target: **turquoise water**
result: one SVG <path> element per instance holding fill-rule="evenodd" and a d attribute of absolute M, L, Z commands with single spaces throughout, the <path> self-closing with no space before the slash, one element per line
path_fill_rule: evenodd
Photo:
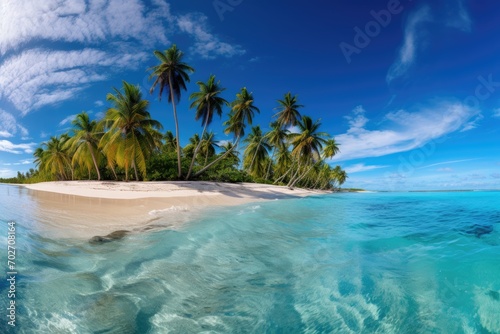
<path fill-rule="evenodd" d="M 500 192 L 428 193 L 384 193 L 338 194 L 300 199 L 281 200 L 209 211 L 203 218 L 175 231 L 167 230 L 130 235 L 122 240 L 94 246 L 83 240 L 49 238 L 38 233 L 34 199 L 25 190 L 15 187 L 0 186 L 1 238 L 2 266 L 6 268 L 7 222 L 13 219 L 17 224 L 17 309 L 16 332 L 21 333 L 500 333 Z M 7 283 L 1 283 L 0 299 L 3 309 L 7 302 Z M 3 316 L 0 333 L 10 329 Z"/>

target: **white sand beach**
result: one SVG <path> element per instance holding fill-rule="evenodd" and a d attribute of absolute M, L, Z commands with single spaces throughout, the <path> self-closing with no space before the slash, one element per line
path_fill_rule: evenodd
<path fill-rule="evenodd" d="M 62 181 L 24 185 L 29 191 L 37 210 L 39 229 L 52 235 L 87 238 L 97 235 L 104 235 L 119 230 L 142 231 L 157 228 L 181 228 L 184 223 L 193 221 L 207 209 L 219 206 L 230 206 L 261 201 L 286 199 L 321 194 L 326 192 L 297 189 L 291 190 L 286 187 L 251 183 L 233 184 L 210 182 L 192 182 L 188 181 L 168 182 L 124 182 L 102 181 Z"/>

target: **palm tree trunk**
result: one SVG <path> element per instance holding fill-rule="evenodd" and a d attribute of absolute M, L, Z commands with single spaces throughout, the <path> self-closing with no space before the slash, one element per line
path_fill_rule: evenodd
<path fill-rule="evenodd" d="M 139 180 L 138 174 L 135 162 L 135 159 L 133 162 L 132 168 L 133 167 L 135 175 L 135 177 L 136 181 L 140 181 Z"/>
<path fill-rule="evenodd" d="M 113 174 L 116 181 L 118 180 L 118 177 L 116 173 L 115 169 L 112 164 L 113 163 L 109 163 L 108 161 L 108 166 L 112 171 Z"/>
<path fill-rule="evenodd" d="M 273 152 L 271 158 L 271 160 L 268 167 L 265 178 L 267 180 L 269 176 L 270 170 L 273 163 L 276 151 L 274 147 L 273 149 Z"/>
<path fill-rule="evenodd" d="M 189 168 L 188 173 L 185 179 L 185 180 L 189 180 L 195 160 L 196 160 L 197 153 L 202 143 L 204 134 L 205 134 L 208 124 L 208 119 L 209 119 L 208 115 L 207 115 L 202 133 L 200 140 L 194 151 L 192 160 Z M 207 110 L 209 113 L 210 111 L 210 104 L 208 101 Z"/>
<path fill-rule="evenodd" d="M 291 185 L 299 173 L 301 167 L 300 162 L 300 160 L 298 163 L 297 170 L 293 176 L 291 178 L 288 184 L 287 183 L 287 187 L 291 188 Z"/>
<path fill-rule="evenodd" d="M 93 162 L 95 168 L 98 176 L 98 181 L 102 180 L 101 179 L 101 177 L 97 162 L 95 156 L 93 149 L 90 143 L 91 142 L 87 142 L 89 149 L 90 150 Z"/>
<path fill-rule="evenodd" d="M 260 139 L 256 149 L 250 165 L 250 170 L 251 170 L 255 160 L 260 146 L 262 141 L 264 138 L 264 136 L 262 136 L 261 139 Z"/>
<path fill-rule="evenodd" d="M 290 172 L 291 170 L 292 172 L 292 169 L 288 169 L 288 171 L 277 179 L 275 180 L 273 184 L 277 184 L 278 183 L 286 177 Z"/>
<path fill-rule="evenodd" d="M 296 179 L 290 187 L 290 188 L 294 188 L 293 187 L 296 183 L 300 181 L 314 168 L 315 164 L 314 164 L 301 175 Z"/>
<path fill-rule="evenodd" d="M 172 104 L 173 106 L 174 119 L 176 132 L 177 150 L 178 173 L 178 179 L 181 179 L 182 175 L 181 160 L 181 152 L 180 147 L 179 132 L 179 128 L 177 114 L 175 100 L 174 93 L 172 87 L 172 76 L 170 72 L 169 74 L 169 86 Z"/>
<path fill-rule="evenodd" d="M 239 136 L 236 138 L 235 145 L 232 147 L 221 156 L 213 161 L 209 164 L 202 168 L 201 170 L 194 174 L 195 177 L 200 175 L 203 173 L 212 166 L 220 161 L 226 157 L 230 153 L 235 149 L 236 149 L 239 143 L 240 138 Z"/>

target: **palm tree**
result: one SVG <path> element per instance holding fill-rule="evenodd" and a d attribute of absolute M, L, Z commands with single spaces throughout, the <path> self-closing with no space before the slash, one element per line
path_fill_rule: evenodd
<path fill-rule="evenodd" d="M 234 161 L 234 164 L 239 164 L 240 160 L 238 156 L 239 152 L 236 150 L 234 150 L 234 144 L 230 142 L 228 142 L 224 145 L 221 145 L 220 148 L 221 148 L 223 152 L 223 157 L 224 155 L 226 160 L 227 159 Z"/>
<path fill-rule="evenodd" d="M 185 146 L 183 150 L 186 156 L 189 157 L 193 157 L 194 155 L 195 148 L 199 145 L 200 141 L 200 139 L 199 134 L 195 133 L 192 137 L 189 138 L 189 144 Z"/>
<path fill-rule="evenodd" d="M 139 87 L 130 84 L 124 81 L 123 84 L 123 93 L 115 88 L 115 94 L 108 93 L 107 100 L 113 104 L 113 107 L 107 110 L 104 121 L 108 126 L 108 130 L 101 139 L 100 144 L 109 161 L 116 162 L 117 165 L 124 168 L 126 181 L 129 181 L 128 172 L 130 168 L 134 169 L 136 180 L 138 180 L 137 168 L 142 174 L 144 178 L 146 174 L 146 160 L 153 150 L 159 147 L 160 143 L 159 138 L 162 136 L 158 132 L 162 127 L 158 121 L 151 119 L 150 113 L 147 110 L 149 106 L 149 102 L 143 99 Z"/>
<path fill-rule="evenodd" d="M 97 123 L 95 120 L 91 121 L 88 114 L 84 111 L 74 117 L 76 118 L 72 121 L 73 129 L 73 136 L 69 139 L 67 144 L 74 153 L 72 160 L 73 165 L 78 162 L 81 165 L 85 165 L 90 171 L 92 164 L 95 169 L 99 180 L 101 180 L 101 175 L 99 169 L 97 153 L 98 155 L 98 145 L 101 135 L 97 130 Z"/>
<path fill-rule="evenodd" d="M 283 127 L 296 126 L 301 116 L 298 109 L 304 106 L 299 104 L 298 103 L 298 99 L 296 95 L 294 96 L 289 92 L 284 95 L 283 101 L 282 99 L 277 101 L 279 105 L 276 109 L 280 111 L 272 117 L 277 117 L 277 121 L 280 126 Z"/>
<path fill-rule="evenodd" d="M 64 180 L 68 179 L 67 170 L 70 165 L 71 158 L 68 152 L 67 144 L 66 144 L 70 137 L 66 134 L 64 134 L 59 137 L 52 136 L 48 142 L 41 144 L 46 147 L 42 156 L 43 166 L 45 170 L 51 174 L 56 176 L 56 178 Z M 74 171 L 71 169 L 72 175 Z"/>
<path fill-rule="evenodd" d="M 227 127 L 224 129 L 225 134 L 233 134 L 235 138 L 234 145 L 222 155 L 203 168 L 194 175 L 197 176 L 203 173 L 209 168 L 228 156 L 232 151 L 237 149 L 241 138 L 244 136 L 246 124 L 252 124 L 254 113 L 258 113 L 261 111 L 256 107 L 254 105 L 254 99 L 252 93 L 249 93 L 246 88 L 242 88 L 240 92 L 236 94 L 236 100 L 231 103 L 231 111 L 229 115 L 229 119 L 223 125 Z"/>
<path fill-rule="evenodd" d="M 248 172 L 256 177 L 262 177 L 264 173 L 265 169 L 264 162 L 268 156 L 268 152 L 271 148 L 261 130 L 259 126 L 252 127 L 252 131 L 249 135 L 245 140 L 247 146 L 244 152 L 244 167 L 250 171 Z"/>
<path fill-rule="evenodd" d="M 172 152 L 176 151 L 177 147 L 177 141 L 175 137 L 171 131 L 169 129 L 165 134 L 163 138 L 165 140 L 165 144 L 164 146 L 166 151 L 168 152 Z"/>
<path fill-rule="evenodd" d="M 302 120 L 297 123 L 300 132 L 291 135 L 291 142 L 293 149 L 291 153 L 294 158 L 298 160 L 299 166 L 295 175 L 291 179 L 288 185 L 291 189 L 303 176 L 296 178 L 296 177 L 299 172 L 301 163 L 302 164 L 314 163 L 314 160 L 320 160 L 321 152 L 323 146 L 328 141 L 324 138 L 329 136 L 324 132 L 317 132 L 321 124 L 318 119 L 314 124 L 310 117 L 306 116 L 302 116 Z M 307 170 L 305 174 L 307 174 Z"/>
<path fill-rule="evenodd" d="M 340 144 L 338 144 L 334 138 L 333 138 L 326 140 L 324 149 L 323 150 L 323 159 L 329 159 L 335 156 L 336 154 L 340 152 L 340 147 L 339 149 Z"/>
<path fill-rule="evenodd" d="M 163 52 L 157 50 L 153 53 L 161 63 L 149 69 L 153 71 L 149 78 L 157 77 L 156 78 L 151 88 L 150 93 L 152 94 L 156 86 L 159 86 L 159 98 L 161 102 L 161 97 L 164 91 L 167 93 L 168 98 L 168 102 L 172 103 L 173 109 L 176 133 L 177 154 L 178 168 L 178 178 L 180 179 L 182 175 L 181 162 L 181 152 L 179 136 L 179 129 L 176 105 L 176 101 L 179 101 L 181 96 L 181 90 L 186 90 L 186 82 L 190 82 L 189 74 L 194 72 L 194 69 L 182 61 L 183 56 L 183 52 L 177 49 L 175 44 Z"/>
<path fill-rule="evenodd" d="M 342 170 L 340 166 L 336 166 L 332 173 L 335 180 L 337 181 L 339 188 L 345 183 L 348 177 L 347 173 L 343 170 Z"/>
<path fill-rule="evenodd" d="M 288 138 L 290 132 L 286 129 L 280 126 L 278 122 L 272 122 L 270 126 L 271 126 L 271 130 L 265 135 L 267 141 L 272 147 L 273 152 L 272 154 L 271 161 L 268 167 L 265 178 L 268 179 L 271 167 L 277 150 L 281 150 L 286 148 L 286 141 Z"/>
<path fill-rule="evenodd" d="M 208 158 L 215 155 L 216 150 L 219 146 L 216 141 L 215 138 L 215 134 L 212 132 L 208 133 L 207 131 L 202 139 L 201 145 L 200 148 L 201 152 L 205 157 L 205 165 L 207 164 L 208 160 Z"/>
<path fill-rule="evenodd" d="M 203 127 L 201 138 L 203 138 L 208 126 L 212 121 L 215 112 L 220 117 L 222 114 L 223 105 L 228 105 L 228 102 L 219 95 L 226 89 L 220 86 L 220 81 L 215 82 L 215 76 L 211 75 L 206 83 L 199 81 L 197 83 L 201 91 L 191 94 L 190 99 L 194 100 L 190 107 L 196 109 L 195 121 L 196 120 L 202 119 Z M 186 178 L 187 181 L 191 175 L 192 169 L 201 143 L 201 141 L 195 149 L 191 163 Z"/>

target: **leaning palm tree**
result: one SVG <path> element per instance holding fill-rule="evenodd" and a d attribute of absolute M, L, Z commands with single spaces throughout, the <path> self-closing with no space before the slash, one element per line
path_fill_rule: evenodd
<path fill-rule="evenodd" d="M 296 95 L 294 96 L 289 92 L 284 95 L 283 100 L 279 100 L 277 101 L 279 105 L 276 109 L 280 111 L 272 117 L 277 117 L 277 121 L 280 126 L 283 127 L 296 126 L 301 116 L 298 109 L 304 106 L 299 104 L 298 103 L 298 99 Z"/>
<path fill-rule="evenodd" d="M 97 174 L 98 180 L 101 180 L 101 175 L 99 169 L 98 159 L 99 155 L 98 146 L 101 134 L 97 129 L 99 124 L 94 120 L 91 121 L 88 114 L 84 111 L 82 113 L 78 114 L 72 122 L 73 127 L 72 136 L 68 141 L 67 145 L 74 152 L 72 160 L 73 166 L 77 163 L 82 166 L 86 166 L 89 171 L 91 167 L 95 168 Z"/>
<path fill-rule="evenodd" d="M 202 139 L 206 132 L 208 126 L 212 122 L 214 114 L 218 114 L 219 118 L 222 114 L 222 108 L 229 103 L 219 95 L 226 89 L 220 86 L 220 81 L 215 82 L 215 76 L 211 75 L 206 83 L 199 81 L 197 83 L 201 91 L 191 94 L 190 99 L 194 100 L 190 107 L 192 108 L 196 108 L 196 112 L 195 119 L 197 120 L 202 119 L 203 129 L 201 136 Z M 200 150 L 201 141 L 194 150 L 193 157 L 186 178 L 187 181 L 190 177 L 199 148 Z"/>
<path fill-rule="evenodd" d="M 236 94 L 236 100 L 231 103 L 231 111 L 229 114 L 229 120 L 225 121 L 223 125 L 227 127 L 224 129 L 225 134 L 233 134 L 235 138 L 233 146 L 223 154 L 196 173 L 195 176 L 200 175 L 212 166 L 228 156 L 238 147 L 241 138 L 244 136 L 246 124 L 252 124 L 254 113 L 258 113 L 261 111 L 256 107 L 254 105 L 254 99 L 252 93 L 249 93 L 246 88 L 242 88 L 240 93 Z"/>
<path fill-rule="evenodd" d="M 138 180 L 138 169 L 145 178 L 146 172 L 146 160 L 153 150 L 161 146 L 160 140 L 161 136 L 158 132 L 162 127 L 158 121 L 151 119 L 150 113 L 148 112 L 149 102 L 143 99 L 139 87 L 130 84 L 124 81 L 123 84 L 123 92 L 115 88 L 115 94 L 108 93 L 107 100 L 111 102 L 114 106 L 107 110 L 104 120 L 108 127 L 107 131 L 100 140 L 100 144 L 109 161 L 114 162 L 125 170 L 125 180 L 129 181 L 129 169 L 133 168 L 136 180 Z"/>
<path fill-rule="evenodd" d="M 293 147 L 291 154 L 298 162 L 299 166 L 296 173 L 289 182 L 288 186 L 291 188 L 303 177 L 297 177 L 301 165 L 305 165 L 316 162 L 320 159 L 322 147 L 328 141 L 324 138 L 328 137 L 327 133 L 317 131 L 321 125 L 318 119 L 314 124 L 312 120 L 309 116 L 303 116 L 301 120 L 297 124 L 300 132 L 291 135 L 291 143 Z"/>
<path fill-rule="evenodd" d="M 234 161 L 234 164 L 239 164 L 240 160 L 238 156 L 239 152 L 234 150 L 234 145 L 232 142 L 228 142 L 224 144 L 226 145 L 220 145 L 221 150 L 222 148 L 223 153 L 222 154 L 226 157 L 224 158 L 232 161 Z"/>
<path fill-rule="evenodd" d="M 182 175 L 181 162 L 181 152 L 179 136 L 179 129 L 176 105 L 176 101 L 179 101 L 181 96 L 181 90 L 186 90 L 186 82 L 190 82 L 189 74 L 194 72 L 194 69 L 182 61 L 183 54 L 174 43 L 173 46 L 163 52 L 157 50 L 153 53 L 161 63 L 149 69 L 153 71 L 150 78 L 156 77 L 150 91 L 151 94 L 158 85 L 159 89 L 159 96 L 160 102 L 164 90 L 167 94 L 168 98 L 168 102 L 172 103 L 173 109 L 176 133 L 177 154 L 178 168 L 178 178 L 180 179 Z"/>

